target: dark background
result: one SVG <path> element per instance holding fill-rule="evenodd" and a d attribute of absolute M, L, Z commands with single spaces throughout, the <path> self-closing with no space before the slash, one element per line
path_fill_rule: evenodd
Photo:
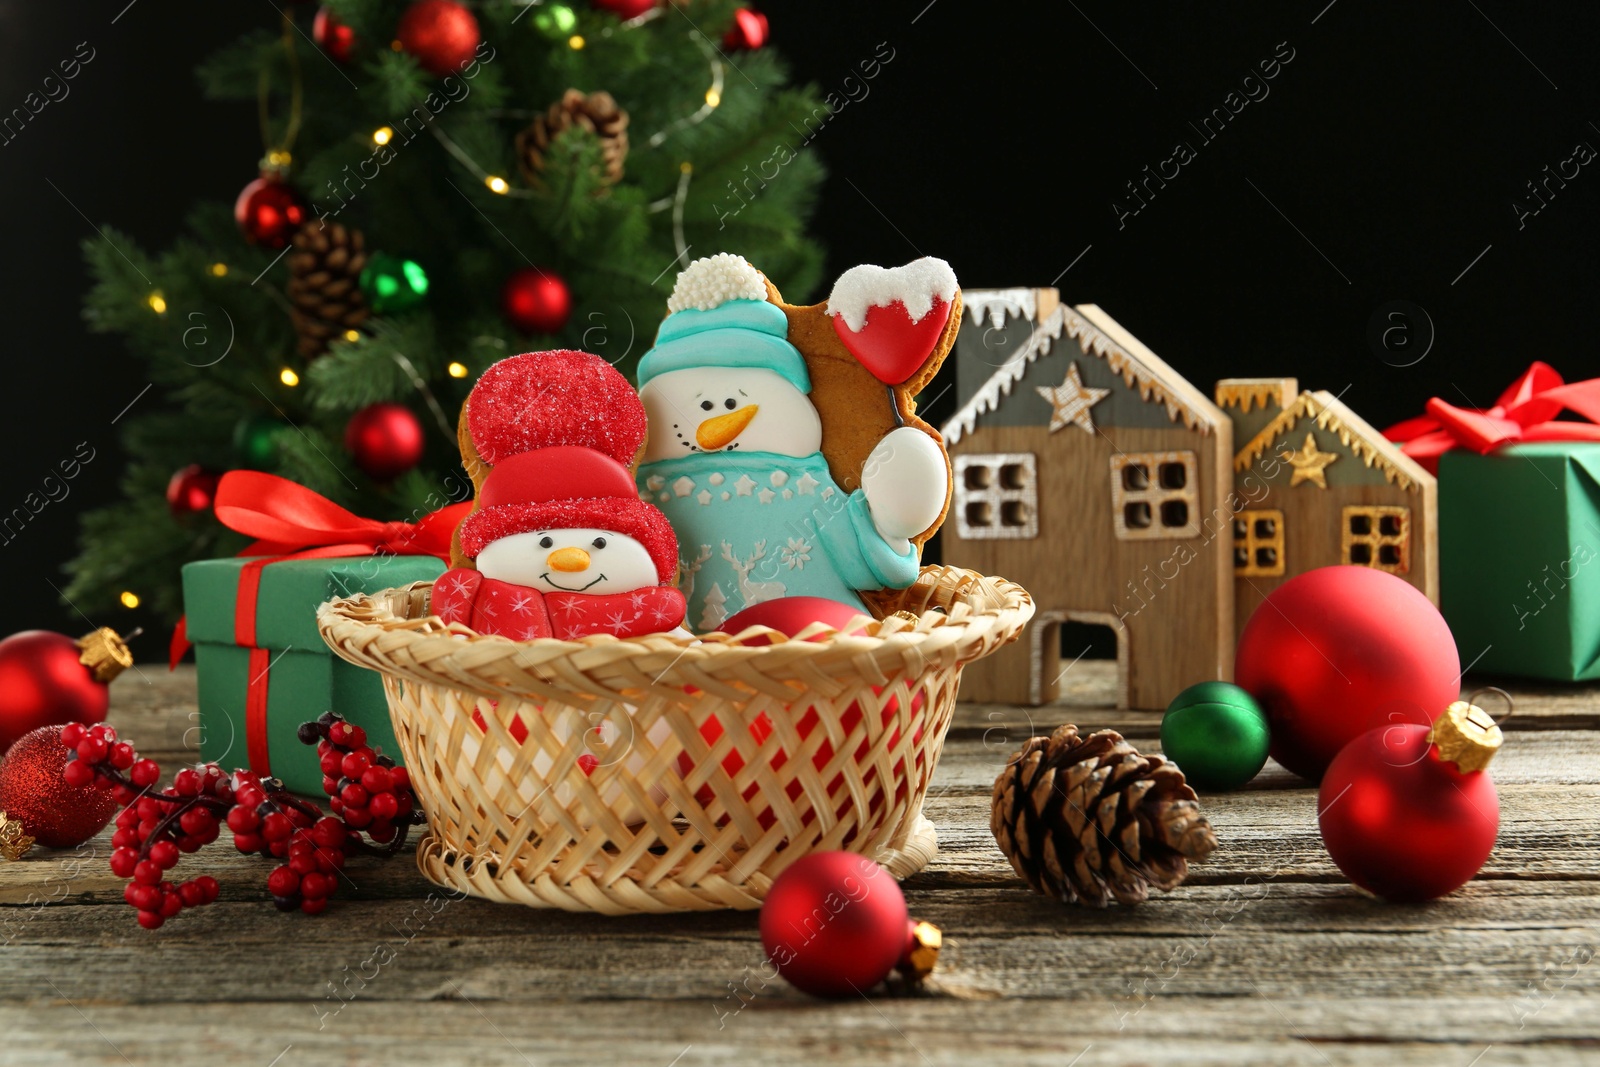
<path fill-rule="evenodd" d="M 948 258 L 967 287 L 1056 284 L 1069 302 L 1098 302 L 1202 389 L 1218 377 L 1284 373 L 1337 393 L 1379 427 L 1419 411 L 1428 395 L 1483 407 L 1533 358 L 1551 361 L 1571 379 L 1600 373 L 1592 338 L 1600 161 L 1588 165 L 1520 228 L 1512 203 L 1581 141 L 1600 148 L 1593 53 L 1600 16 L 1595 5 L 1528 6 L 1493 0 L 1394 5 L 1371 0 L 1136 5 L 1097 0 L 1045 5 L 764 0 L 776 44 L 821 91 L 856 96 L 815 140 L 831 172 L 814 226 L 830 248 L 829 277 L 858 262 L 900 263 L 923 253 Z M 87 334 L 78 311 L 87 282 L 78 246 L 95 224 L 114 223 L 149 248 L 167 245 L 194 200 L 230 201 L 253 174 L 260 147 L 252 108 L 202 102 L 191 69 L 215 47 L 276 17 L 268 1 L 148 0 L 61 4 L 0 0 L 0 113 L 13 107 L 84 40 L 97 51 L 63 101 L 49 105 L 0 156 L 6 462 L 0 465 L 0 512 L 17 505 L 95 427 L 105 427 L 147 382 L 114 338 Z M 78 511 L 113 498 L 122 460 L 106 433 L 65 501 L 52 504 L 0 553 L 8 602 L 6 631 L 37 626 L 83 633 L 88 623 L 59 602 L 60 566 L 72 555 Z M 1209 145 L 1191 129 L 1283 43 L 1295 56 Z M 1185 139 L 1199 155 L 1120 228 L 1111 204 Z M 1395 300 L 1423 309 L 1397 321 L 1388 350 L 1368 340 L 1374 315 Z M 883 41 L 895 57 L 865 84 L 857 68 Z M 141 659 L 159 659 L 164 634 L 140 640 Z"/>

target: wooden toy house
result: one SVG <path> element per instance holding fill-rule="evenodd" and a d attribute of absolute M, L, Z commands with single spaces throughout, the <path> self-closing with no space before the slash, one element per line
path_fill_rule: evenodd
<path fill-rule="evenodd" d="M 945 562 L 1022 581 L 1039 606 L 1034 621 L 1019 641 L 965 669 L 964 699 L 1038 704 L 1055 698 L 1063 672 L 1059 627 L 1069 621 L 1103 625 L 1116 636 L 1120 706 L 1158 709 L 1193 681 L 1231 677 L 1234 644 L 1232 487 L 1233 425 L 1227 415 L 1098 307 L 1062 305 L 1054 289 L 966 291 L 966 313 L 957 342 L 958 410 L 942 429 L 954 466 L 954 501 L 942 535 Z"/>

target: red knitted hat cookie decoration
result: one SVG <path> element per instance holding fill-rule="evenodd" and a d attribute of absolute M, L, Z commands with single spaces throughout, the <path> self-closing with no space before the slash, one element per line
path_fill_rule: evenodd
<path fill-rule="evenodd" d="M 480 458 L 493 467 L 512 455 L 561 445 L 593 448 L 629 468 L 646 437 L 646 417 L 642 403 L 624 376 L 600 357 L 573 349 L 518 354 L 493 364 L 480 376 L 467 401 L 468 428 Z"/>

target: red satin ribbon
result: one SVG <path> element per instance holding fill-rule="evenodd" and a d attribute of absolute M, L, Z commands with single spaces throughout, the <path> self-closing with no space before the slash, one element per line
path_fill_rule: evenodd
<path fill-rule="evenodd" d="M 1565 384 L 1557 370 L 1537 360 L 1486 410 L 1459 408 L 1435 397 L 1427 402 L 1425 415 L 1399 422 L 1383 432 L 1389 440 L 1402 443 L 1402 450 L 1431 472 L 1437 473 L 1439 456 L 1459 445 L 1483 455 L 1507 443 L 1549 441 L 1600 441 L 1600 378 Z M 1565 409 L 1583 417 L 1587 422 L 1555 419 Z"/>

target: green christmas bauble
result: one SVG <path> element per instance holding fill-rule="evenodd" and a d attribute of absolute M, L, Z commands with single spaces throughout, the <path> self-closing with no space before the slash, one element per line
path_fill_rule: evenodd
<path fill-rule="evenodd" d="M 544 35 L 552 39 L 564 39 L 572 33 L 577 23 L 577 16 L 571 7 L 560 3 L 544 4 L 533 19 L 535 27 Z"/>
<path fill-rule="evenodd" d="M 1266 715 L 1247 691 L 1228 682 L 1203 682 L 1185 689 L 1171 702 L 1162 720 L 1160 735 L 1164 755 L 1176 764 L 1193 786 L 1206 790 L 1228 790 L 1238 788 L 1253 779 L 1267 761 L 1270 736 Z"/>
<path fill-rule="evenodd" d="M 419 304 L 425 299 L 429 288 L 429 280 L 423 268 L 415 261 L 384 253 L 377 253 L 372 255 L 359 277 L 359 287 L 376 314 L 390 314 L 406 310 Z"/>
<path fill-rule="evenodd" d="M 279 454 L 278 434 L 285 428 L 285 424 L 276 418 L 262 414 L 258 414 L 245 417 L 236 424 L 233 436 L 234 445 L 244 467 L 259 470 L 269 469 L 276 465 Z"/>

